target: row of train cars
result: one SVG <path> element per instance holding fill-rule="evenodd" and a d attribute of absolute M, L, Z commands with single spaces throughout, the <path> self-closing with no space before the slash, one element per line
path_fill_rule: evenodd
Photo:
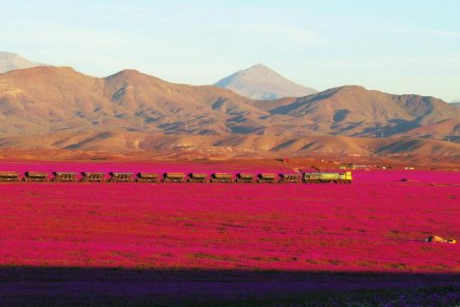
<path fill-rule="evenodd" d="M 257 174 L 249 173 L 214 173 L 210 174 L 202 173 L 167 172 L 162 174 L 154 173 L 127 173 L 111 172 L 107 174 L 111 177 L 107 178 L 106 173 L 94 172 L 84 172 L 80 173 L 72 172 L 52 172 L 53 176 L 49 176 L 47 172 L 35 172 L 29 171 L 22 174 L 12 171 L 0 171 L 0 182 L 100 182 L 143 182 L 147 183 L 174 182 L 180 183 L 184 182 L 197 183 L 352 183 L 352 174 L 350 171 L 340 172 L 313 172 L 291 173 L 261 173 Z"/>

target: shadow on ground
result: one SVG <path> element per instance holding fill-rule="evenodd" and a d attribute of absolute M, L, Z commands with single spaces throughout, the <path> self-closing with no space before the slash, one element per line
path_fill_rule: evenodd
<path fill-rule="evenodd" d="M 2 267 L 0 271 L 0 306 L 342 306 L 340 301 L 364 299 L 371 304 L 358 306 L 380 306 L 377 300 L 402 300 L 402 296 L 419 295 L 416 299 L 424 301 L 436 299 L 433 295 L 439 294 L 439 299 L 446 299 L 447 306 L 460 304 L 460 274 L 438 274 L 311 272 L 246 271 L 228 270 L 166 270 L 87 268 L 46 268 L 24 267 Z M 391 306 L 401 306 L 395 303 Z"/>

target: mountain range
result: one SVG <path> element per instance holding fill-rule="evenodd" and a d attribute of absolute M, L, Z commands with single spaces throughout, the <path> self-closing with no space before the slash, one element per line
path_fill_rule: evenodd
<path fill-rule="evenodd" d="M 460 109 L 439 99 L 414 95 L 392 95 L 377 91 L 371 91 L 359 86 L 345 86 L 298 98 L 293 97 L 274 100 L 253 100 L 239 95 L 233 91 L 212 86 L 194 86 L 170 83 L 134 70 L 126 70 L 104 78 L 87 76 L 68 67 L 41 66 L 27 69 L 15 70 L 0 75 L 0 148 L 112 150 L 118 151 L 133 150 L 151 150 L 165 152 L 175 155 L 177 152 L 225 156 L 330 154 L 366 156 L 379 155 L 416 155 L 460 157 Z"/>

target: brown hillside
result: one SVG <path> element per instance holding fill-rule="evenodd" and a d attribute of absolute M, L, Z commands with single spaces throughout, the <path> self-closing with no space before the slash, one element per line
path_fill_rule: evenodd
<path fill-rule="evenodd" d="M 377 137 L 394 135 L 424 125 L 447 119 L 460 114 L 458 109 L 436 98 L 413 95 L 406 95 L 398 96 L 376 91 L 371 91 L 359 86 L 345 86 L 332 89 L 316 94 L 300 98 L 289 104 L 284 100 L 280 106 L 273 107 L 273 103 L 269 108 L 263 108 L 272 114 L 287 115 L 301 119 L 308 123 L 307 127 L 318 132 L 354 136 L 364 136 Z"/>
<path fill-rule="evenodd" d="M 435 123 L 419 127 L 411 130 L 403 134 L 404 136 L 424 138 L 438 139 L 442 139 L 454 141 L 460 141 L 460 115 L 452 118 L 439 121 Z"/>
<path fill-rule="evenodd" d="M 169 83 L 133 70 L 126 70 L 112 76 L 102 79 L 87 76 L 65 67 L 40 67 L 30 69 L 15 71 L 0 75 L 0 116 L 6 119 L 0 127 L 3 135 L 12 135 L 36 133 L 44 133 L 63 130 L 82 131 L 90 129 L 123 129 L 127 131 L 162 131 L 166 133 L 178 133 L 185 132 L 201 134 L 262 131 L 264 126 L 259 118 L 268 114 L 249 104 L 249 100 L 230 91 L 209 86 L 196 87 Z"/>
<path fill-rule="evenodd" d="M 49 150 L 77 150 L 119 153 L 137 153 L 145 156 L 164 157 L 214 158 L 259 157 L 298 157 L 318 156 L 337 157 L 334 159 L 344 159 L 348 157 L 398 157 L 402 159 L 413 159 L 413 157 L 422 157 L 432 159 L 453 159 L 460 162 L 460 144 L 445 141 L 411 138 L 387 138 L 383 139 L 325 136 L 297 137 L 285 137 L 229 134 L 225 135 L 172 135 L 154 134 L 139 132 L 99 132 L 95 131 L 77 134 L 63 132 L 37 136 L 6 137 L 0 139 L 0 149 L 6 149 L 13 148 L 32 151 Z"/>

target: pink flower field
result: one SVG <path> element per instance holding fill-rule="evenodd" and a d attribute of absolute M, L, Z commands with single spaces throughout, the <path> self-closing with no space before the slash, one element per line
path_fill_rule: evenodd
<path fill-rule="evenodd" d="M 460 239 L 460 174 L 456 172 L 426 171 L 355 171 L 353 185 L 331 184 L 221 184 L 159 183 L 155 184 L 125 183 L 0 183 L 0 265 L 4 267 L 70 267 L 93 268 L 161 269 L 254 270 L 317 272 L 363 272 L 460 273 L 460 244 L 438 244 L 422 243 L 423 239 L 433 234 L 446 238 Z M 2 162 L 0 170 L 23 171 L 80 171 L 157 172 L 175 171 L 192 172 L 236 171 L 221 164 L 212 165 L 198 164 L 72 163 L 10 163 Z M 288 171 L 282 167 L 262 168 L 258 166 L 242 165 L 237 171 L 268 172 Z"/>
<path fill-rule="evenodd" d="M 444 244 L 424 243 L 423 238 L 433 235 L 460 240 L 459 215 L 460 177 L 457 172 L 383 170 L 377 171 L 355 171 L 353 184 L 237 184 L 183 183 L 0 183 L 0 306 L 323 306 L 454 306 L 460 302 L 460 244 Z M 253 172 L 293 172 L 288 166 L 266 163 L 233 163 L 136 163 L 0 162 L 0 171 L 16 171 L 22 174 L 27 171 L 47 172 L 51 177 L 52 172 L 170 172 Z"/>

